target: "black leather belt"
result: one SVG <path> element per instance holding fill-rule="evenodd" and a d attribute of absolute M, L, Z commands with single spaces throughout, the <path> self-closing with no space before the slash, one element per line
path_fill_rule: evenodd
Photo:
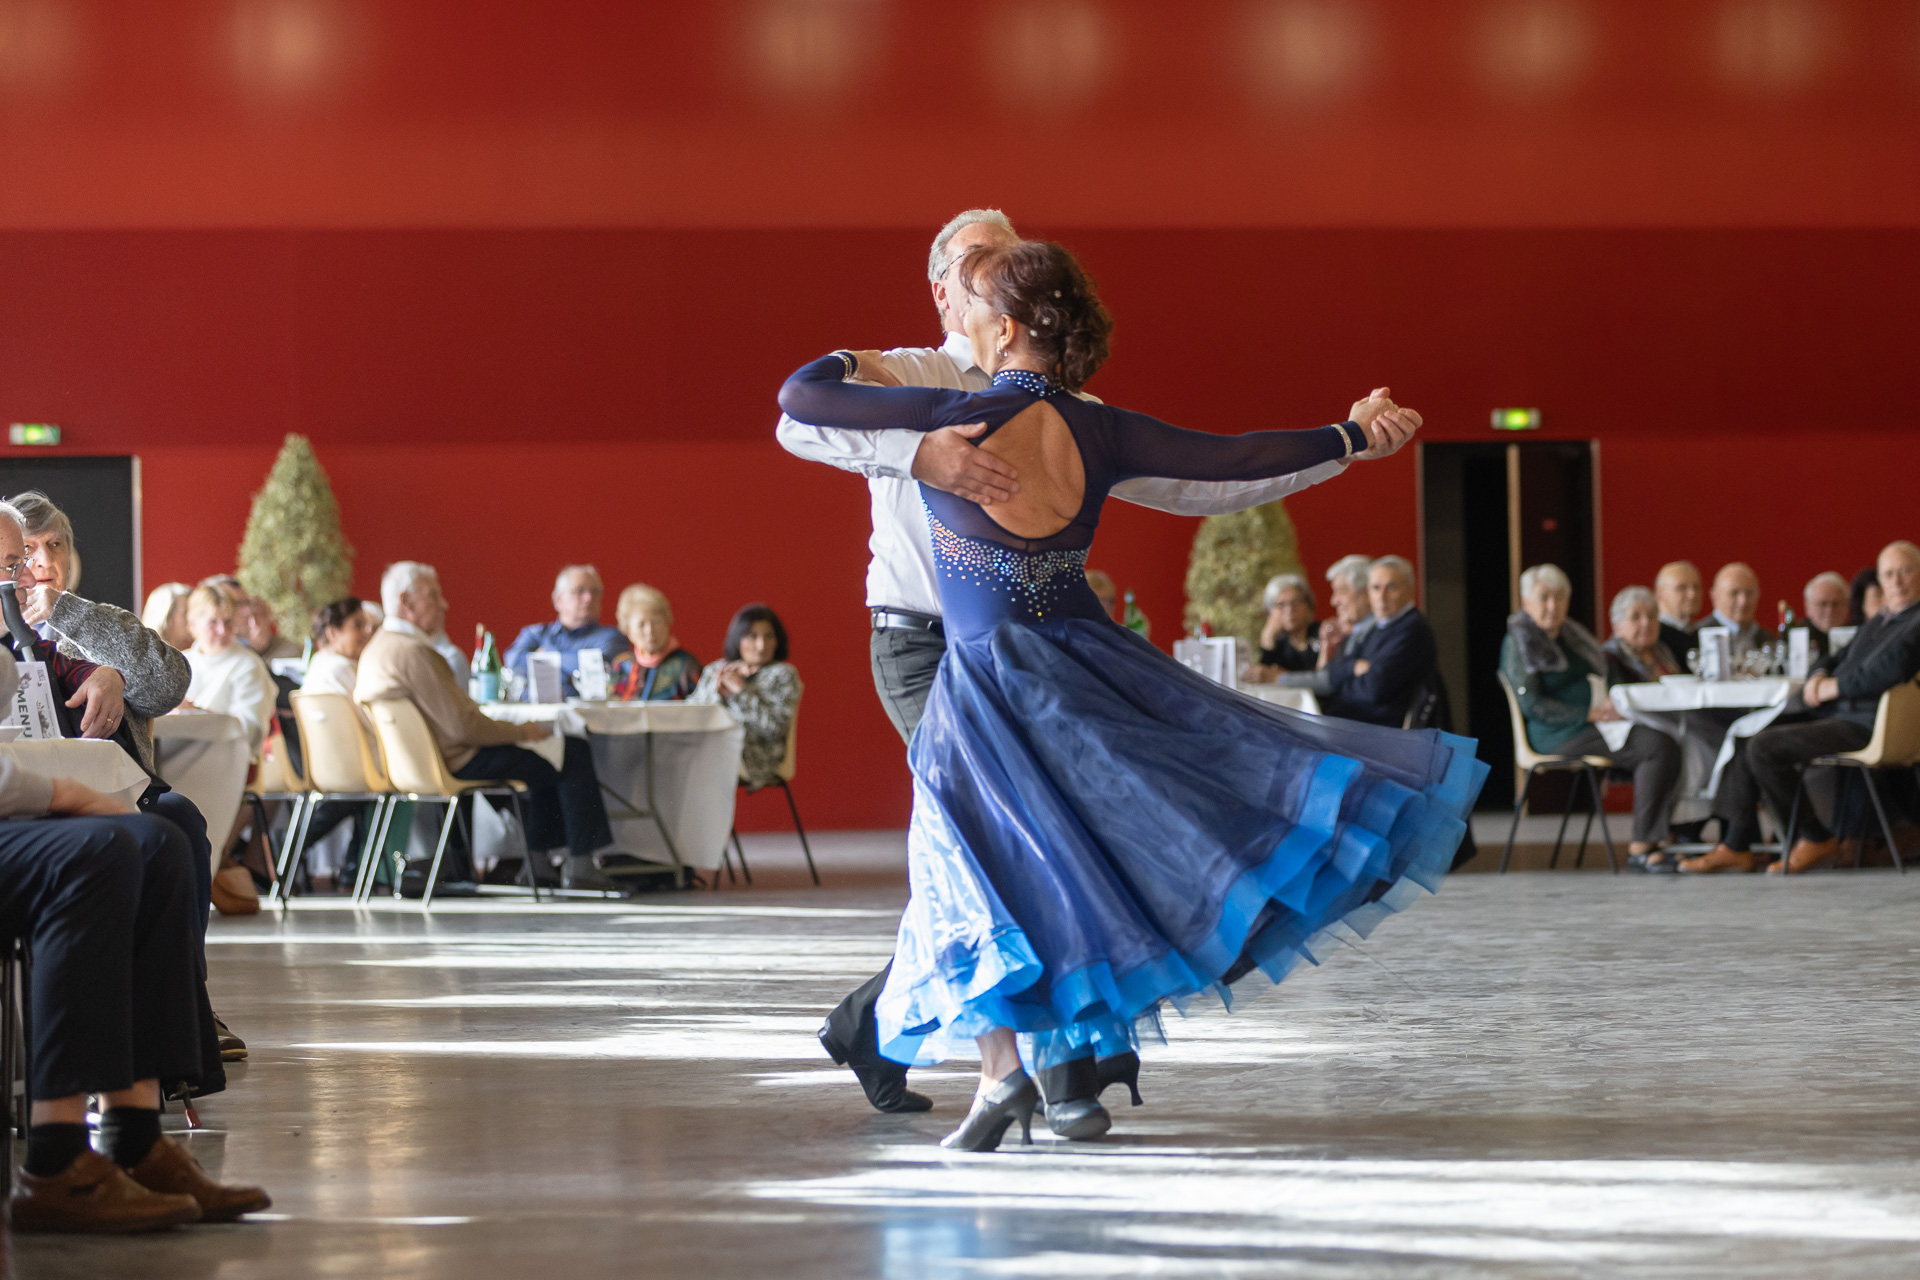
<path fill-rule="evenodd" d="M 896 629 L 926 632 L 944 636 L 944 623 L 939 617 L 908 610 L 892 609 L 872 609 L 871 614 L 872 624 L 875 629 Z"/>

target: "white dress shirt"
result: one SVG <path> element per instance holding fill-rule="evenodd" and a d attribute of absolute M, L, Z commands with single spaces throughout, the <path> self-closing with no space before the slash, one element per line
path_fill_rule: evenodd
<path fill-rule="evenodd" d="M 894 607 L 936 616 L 941 613 L 926 513 L 910 469 L 925 434 L 906 430 L 860 431 L 816 427 L 782 416 L 776 433 L 780 444 L 794 455 L 868 477 L 872 526 L 866 600 L 871 608 Z M 1329 462 L 1297 473 L 1262 480 L 1210 482 L 1138 477 L 1113 486 L 1112 497 L 1180 515 L 1203 516 L 1237 511 L 1270 502 L 1343 472 L 1347 461 Z M 975 391 L 991 386 L 991 379 L 973 363 L 970 340 L 963 334 L 949 334 L 941 348 L 897 348 L 883 353 L 883 366 L 904 385 Z"/>

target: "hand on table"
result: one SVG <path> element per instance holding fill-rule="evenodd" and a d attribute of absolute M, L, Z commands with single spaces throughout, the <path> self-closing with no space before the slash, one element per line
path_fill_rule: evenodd
<path fill-rule="evenodd" d="M 1590 706 L 1587 718 L 1589 723 L 1598 723 L 1617 722 L 1624 719 L 1609 701 L 1603 701 Z"/>
<path fill-rule="evenodd" d="M 985 431 L 986 423 L 974 423 L 943 428 L 926 434 L 919 445 L 911 469 L 911 477 L 938 489 L 986 506 L 1008 501 L 1019 491 L 1016 469 L 1009 463 L 974 446 L 971 442 Z"/>
<path fill-rule="evenodd" d="M 54 605 L 62 593 L 59 589 L 45 585 L 34 587 L 18 595 L 22 616 L 29 626 L 38 626 L 50 618 Z"/>
<path fill-rule="evenodd" d="M 97 668 L 64 704 L 70 708 L 85 706 L 80 725 L 81 737 L 107 738 L 118 729 L 124 716 L 124 677 L 115 669 L 103 666 Z"/>
<path fill-rule="evenodd" d="M 552 731 L 550 725 L 540 722 L 529 722 L 520 725 L 521 740 L 527 742 L 534 742 L 543 740 L 549 737 Z"/>
<path fill-rule="evenodd" d="M 1801 690 L 1801 697 L 1804 704 L 1809 708 L 1818 706 L 1838 695 L 1837 679 L 1830 675 L 1816 674 L 1808 677 Z"/>
<path fill-rule="evenodd" d="M 751 674 L 750 670 L 744 662 L 734 661 L 724 664 L 716 680 L 723 696 L 730 697 L 737 695 L 743 690 Z"/>
<path fill-rule="evenodd" d="M 114 797 L 107 796 L 71 779 L 53 778 L 53 794 L 48 808 L 51 814 L 78 816 L 108 816 L 134 813 L 133 807 Z"/>

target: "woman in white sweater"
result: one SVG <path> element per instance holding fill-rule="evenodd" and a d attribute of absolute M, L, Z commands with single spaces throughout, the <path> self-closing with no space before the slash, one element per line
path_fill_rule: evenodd
<path fill-rule="evenodd" d="M 194 642 L 185 654 L 193 675 L 182 707 L 235 716 L 243 725 L 252 758 L 257 759 L 274 721 L 277 690 L 263 660 L 236 641 L 236 603 L 225 589 L 212 585 L 195 588 L 188 602 L 188 625 Z"/>

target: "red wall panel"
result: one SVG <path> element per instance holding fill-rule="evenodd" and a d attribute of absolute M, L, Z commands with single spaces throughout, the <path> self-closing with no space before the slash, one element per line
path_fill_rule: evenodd
<path fill-rule="evenodd" d="M 191 579 L 231 566 L 249 502 L 286 431 L 309 433 L 334 480 L 367 594 L 390 559 L 425 558 L 443 569 L 459 638 L 481 620 L 504 633 L 544 615 L 553 570 L 574 559 L 598 562 L 612 587 L 648 580 L 676 601 L 683 641 L 711 657 L 733 607 L 763 598 L 788 617 L 809 692 L 801 795 L 811 821 L 825 827 L 897 824 L 907 809 L 901 752 L 870 692 L 861 601 L 866 505 L 859 480 L 786 457 L 771 441 L 774 388 L 794 364 L 833 345 L 923 341 L 933 337 L 920 232 L 0 232 L 0 290 L 13 323 L 0 351 L 0 421 L 60 421 L 73 450 L 144 457 L 146 580 Z M 1910 536 L 1920 437 L 1897 380 L 1919 344 L 1920 235 L 1907 232 L 1067 231 L 1120 320 L 1114 360 L 1093 387 L 1109 400 L 1221 431 L 1328 421 L 1378 381 L 1427 413 L 1433 439 L 1487 439 L 1486 411 L 1503 403 L 1541 406 L 1552 437 L 1601 439 L 1605 578 L 1609 592 L 1675 557 L 1751 560 L 1772 603 L 1824 567 L 1851 573 L 1892 536 Z M 1358 468 L 1290 503 L 1311 568 L 1349 552 L 1415 552 L 1415 465 L 1410 455 Z M 1091 559 L 1138 592 L 1163 644 L 1177 632 L 1190 521 L 1115 505 Z"/>

